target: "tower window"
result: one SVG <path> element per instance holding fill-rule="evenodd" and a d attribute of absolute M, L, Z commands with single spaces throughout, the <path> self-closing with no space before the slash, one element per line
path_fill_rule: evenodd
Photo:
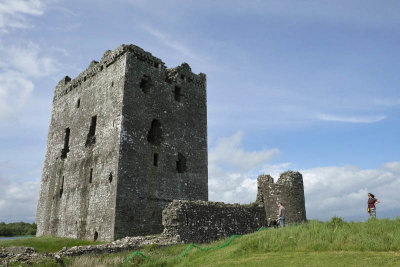
<path fill-rule="evenodd" d="M 59 195 L 61 199 L 63 192 L 64 179 L 64 176 L 62 176 L 61 187 L 60 185 Z"/>
<path fill-rule="evenodd" d="M 93 168 L 91 168 L 90 171 L 89 183 L 92 183 L 93 173 Z"/>
<path fill-rule="evenodd" d="M 174 95 L 175 101 L 181 102 L 179 101 L 181 101 L 181 97 L 184 95 L 181 93 L 181 87 L 177 86 L 175 86 Z"/>
<path fill-rule="evenodd" d="M 113 177 L 112 172 L 110 172 L 109 176 L 108 180 L 109 178 L 109 183 L 111 183 L 113 179 Z"/>
<path fill-rule="evenodd" d="M 77 101 L 76 106 L 76 108 L 79 108 L 80 106 L 80 97 Z"/>
<path fill-rule="evenodd" d="M 153 119 L 152 124 L 151 122 L 151 127 L 148 133 L 147 138 L 148 142 L 155 145 L 159 145 L 162 141 L 163 140 L 162 133 L 161 123 L 156 119 Z"/>
<path fill-rule="evenodd" d="M 154 153 L 153 158 L 153 164 L 154 166 L 158 166 L 158 155 L 159 157 L 158 153 Z"/>
<path fill-rule="evenodd" d="M 64 159 L 66 158 L 69 151 L 69 143 L 70 133 L 70 129 L 68 128 L 66 128 L 65 132 L 64 143 L 64 147 L 61 152 L 61 158 Z"/>
<path fill-rule="evenodd" d="M 93 116 L 91 119 L 91 122 L 85 145 L 87 147 L 95 143 L 96 139 L 95 136 L 96 126 L 97 116 Z"/>
<path fill-rule="evenodd" d="M 150 89 L 153 85 L 153 83 L 150 76 L 146 75 L 145 74 L 142 78 L 140 83 L 139 86 L 142 90 L 143 93 L 149 93 L 150 91 Z"/>
<path fill-rule="evenodd" d="M 180 153 L 178 153 L 178 161 L 176 161 L 176 169 L 178 173 L 184 173 L 186 170 L 186 158 Z"/>

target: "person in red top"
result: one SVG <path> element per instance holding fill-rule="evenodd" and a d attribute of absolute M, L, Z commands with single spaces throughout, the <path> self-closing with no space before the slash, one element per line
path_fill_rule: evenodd
<path fill-rule="evenodd" d="M 374 195 L 372 193 L 368 193 L 368 211 L 370 215 L 370 217 L 372 217 L 376 218 L 376 209 L 375 204 L 379 204 L 380 203 L 379 199 L 376 199 Z"/>

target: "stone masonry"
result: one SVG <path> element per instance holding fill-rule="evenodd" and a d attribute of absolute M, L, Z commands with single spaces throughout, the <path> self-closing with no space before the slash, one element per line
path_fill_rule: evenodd
<path fill-rule="evenodd" d="M 229 236 L 234 234 L 238 235 L 251 233 L 256 231 L 263 226 L 265 226 L 265 212 L 263 207 L 255 203 L 249 205 L 229 204 L 218 202 L 194 201 L 188 201 L 174 200 L 163 212 L 163 222 L 164 230 L 163 235 L 174 237 L 183 242 L 196 242 L 203 243 Z"/>
<path fill-rule="evenodd" d="M 287 171 L 281 174 L 280 177 L 276 183 L 274 183 L 274 179 L 269 175 L 260 175 L 257 180 L 258 184 L 258 193 L 256 202 L 264 205 L 266 215 L 268 223 L 277 219 L 278 211 L 277 201 L 282 203 L 286 210 L 285 220 L 286 224 L 306 222 L 306 214 L 304 193 L 303 178 L 300 172 Z"/>
<path fill-rule="evenodd" d="M 206 78 L 204 74 L 194 74 L 187 63 L 172 69 L 167 69 L 162 61 L 137 46 L 131 45 L 122 45 L 113 51 L 106 51 L 100 62 L 93 61 L 87 69 L 73 79 L 66 76 L 58 84 L 55 89 L 36 221 L 38 225 L 37 235 L 49 235 L 85 239 L 113 240 L 127 236 L 147 235 L 162 232 L 162 211 L 173 199 L 190 200 L 208 200 L 207 135 Z"/>

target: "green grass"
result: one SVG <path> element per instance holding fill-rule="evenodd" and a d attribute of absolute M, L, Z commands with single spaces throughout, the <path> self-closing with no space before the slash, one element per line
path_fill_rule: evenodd
<path fill-rule="evenodd" d="M 64 247 L 70 247 L 84 245 L 91 245 L 102 244 L 102 242 L 96 241 L 96 242 L 85 240 L 74 239 L 68 238 L 63 238 L 48 236 L 44 236 L 40 237 L 36 237 L 20 239 L 8 240 L 0 240 L 0 247 L 20 246 L 24 246 L 31 247 L 35 248 L 37 252 L 43 253 L 52 252 L 56 252 L 60 250 Z"/>
<path fill-rule="evenodd" d="M 203 251 L 192 249 L 183 259 L 177 260 L 177 256 L 184 251 L 187 246 L 164 248 L 149 251 L 143 250 L 142 252 L 154 260 L 144 260 L 133 259 L 141 262 L 140 266 L 238 266 L 242 265 L 261 266 L 267 262 L 269 266 L 281 264 L 281 257 L 284 264 L 292 266 L 320 266 L 349 265 L 364 266 L 373 263 L 377 264 L 389 262 L 385 265 L 400 265 L 400 218 L 393 220 L 385 219 L 381 220 L 371 219 L 366 222 L 353 222 L 347 223 L 339 218 L 334 218 L 328 222 L 310 221 L 303 225 L 288 227 L 284 229 L 269 229 L 234 239 L 230 245 L 222 249 Z M 218 246 L 227 240 L 221 241 L 202 246 Z"/>
<path fill-rule="evenodd" d="M 140 250 L 151 259 L 146 261 L 139 256 L 124 264 L 120 264 L 134 251 L 128 251 L 115 254 L 87 255 L 63 259 L 67 266 L 212 266 L 336 266 L 400 266 L 400 218 L 393 220 L 385 219 L 381 220 L 371 219 L 366 222 L 353 222 L 347 223 L 339 218 L 334 218 L 328 222 L 311 221 L 298 226 L 292 226 L 281 229 L 269 229 L 233 239 L 229 245 L 220 249 L 202 251 L 195 248 L 191 249 L 187 255 L 181 259 L 176 259 L 189 245 L 183 244 L 161 248 L 151 244 Z M 225 239 L 208 244 L 201 244 L 200 247 L 215 247 L 224 244 L 229 239 Z M 44 264 L 42 266 L 52 266 Z"/>

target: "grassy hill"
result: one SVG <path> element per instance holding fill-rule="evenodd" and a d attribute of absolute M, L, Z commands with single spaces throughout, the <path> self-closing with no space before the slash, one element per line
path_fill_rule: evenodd
<path fill-rule="evenodd" d="M 366 222 L 353 222 L 347 223 L 339 218 L 334 218 L 328 222 L 309 221 L 308 223 L 297 226 L 291 226 L 284 229 L 268 229 L 251 234 L 232 239 L 231 244 L 224 246 L 228 239 L 205 245 L 199 245 L 203 248 L 214 248 L 220 246 L 223 248 L 203 250 L 192 247 L 184 257 L 178 259 L 187 248 L 189 244 L 185 244 L 164 248 L 157 248 L 153 245 L 140 250 L 149 259 L 144 259 L 139 255 L 121 266 L 254 266 L 367 266 L 371 265 L 384 266 L 400 266 L 400 218 L 393 220 L 385 219 L 381 220 L 371 219 Z M 79 257 L 67 262 L 72 266 L 92 265 L 97 266 L 117 266 L 132 253 L 125 252 L 116 255 L 88 256 Z"/>
<path fill-rule="evenodd" d="M 110 255 L 89 255 L 64 259 L 66 266 L 280 266 L 284 265 L 291 266 L 400 266 L 400 218 L 394 220 L 384 219 L 380 220 L 371 219 L 366 222 L 353 222 L 347 223 L 339 218 L 334 218 L 328 222 L 310 221 L 304 224 L 296 226 L 290 226 L 283 229 L 267 229 L 251 234 L 235 238 L 222 240 L 209 244 L 202 244 L 198 246 L 202 248 L 191 247 L 185 256 L 181 257 L 183 252 L 188 248 L 188 244 L 182 244 L 158 249 L 154 244 L 140 250 L 148 259 L 138 255 L 122 265 L 121 263 L 134 252 L 126 252 Z"/>

